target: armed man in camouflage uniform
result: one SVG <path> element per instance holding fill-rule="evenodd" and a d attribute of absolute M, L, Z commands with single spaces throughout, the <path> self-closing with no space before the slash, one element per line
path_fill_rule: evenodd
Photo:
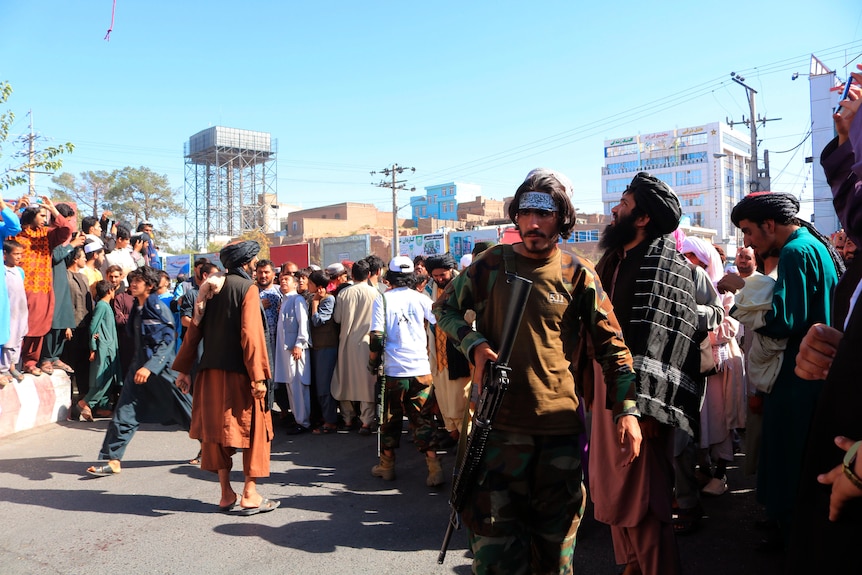
<path fill-rule="evenodd" d="M 509 363 L 511 370 L 510 384 L 496 417 L 478 473 L 479 482 L 469 493 L 461 518 L 468 529 L 475 573 L 571 573 L 575 538 L 584 505 L 583 477 L 578 437 L 584 430 L 577 413 L 578 399 L 568 357 L 575 351 L 579 331 L 591 345 L 609 384 L 607 397 L 599 400 L 613 410 L 618 426 L 621 447 L 633 460 L 639 453 L 641 437 L 637 420 L 631 355 L 622 340 L 618 323 L 591 263 L 558 249 L 558 238 L 568 238 L 576 216 L 569 198 L 572 186 L 565 176 L 543 168 L 531 172 L 517 191 L 508 212 L 518 229 L 523 243 L 494 246 L 480 255 L 466 271 L 452 281 L 433 308 L 439 325 L 475 365 L 474 380 L 480 386 L 487 361 L 493 361 L 502 336 L 502 323 L 511 300 L 505 274 L 511 272 L 534 282 Z M 477 312 L 476 331 L 464 321 L 464 311 L 471 308 Z"/>

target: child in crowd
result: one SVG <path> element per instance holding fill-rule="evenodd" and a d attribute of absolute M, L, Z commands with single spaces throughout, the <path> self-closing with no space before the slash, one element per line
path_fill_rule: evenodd
<path fill-rule="evenodd" d="M 5 268 L 5 281 L 9 298 L 11 325 L 9 341 L 2 348 L 0 355 L 0 388 L 4 387 L 14 379 L 20 382 L 24 377 L 17 367 L 21 351 L 23 339 L 28 330 L 28 310 L 24 284 L 24 271 L 19 265 L 24 253 L 23 245 L 12 239 L 6 239 L 3 244 L 3 253 Z"/>
<path fill-rule="evenodd" d="M 118 351 L 118 340 L 114 315 L 111 305 L 114 293 L 114 285 L 109 280 L 100 280 L 94 284 L 96 302 L 89 327 L 90 338 L 89 343 L 91 367 L 89 371 L 89 389 L 87 395 L 77 402 L 82 418 L 87 421 L 93 421 L 93 408 L 106 409 L 108 401 L 107 394 L 112 385 L 122 385 L 122 379 Z"/>
<path fill-rule="evenodd" d="M 764 326 L 767 312 L 772 309 L 775 277 L 756 272 L 745 280 L 745 286 L 737 292 L 733 316 L 745 326 L 746 336 L 751 335 L 752 341 L 748 355 L 748 379 L 758 392 L 770 393 L 775 382 L 782 364 L 787 343 L 787 338 L 777 339 L 760 334 L 756 330 Z M 749 390 L 752 394 L 755 390 Z"/>

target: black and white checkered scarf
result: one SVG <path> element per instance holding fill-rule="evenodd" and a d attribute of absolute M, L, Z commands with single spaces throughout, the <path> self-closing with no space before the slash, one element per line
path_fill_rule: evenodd
<path fill-rule="evenodd" d="M 626 342 L 632 354 L 637 383 L 637 405 L 642 414 L 650 416 L 665 424 L 681 428 L 696 438 L 704 383 L 699 375 L 700 365 L 696 332 L 697 324 L 697 309 L 692 269 L 677 250 L 672 236 L 666 235 L 652 240 L 646 252 L 637 278 Z"/>

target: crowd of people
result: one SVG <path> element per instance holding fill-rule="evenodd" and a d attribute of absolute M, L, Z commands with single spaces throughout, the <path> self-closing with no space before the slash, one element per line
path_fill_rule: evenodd
<path fill-rule="evenodd" d="M 743 451 L 745 472 L 756 474 L 763 551 L 784 549 L 788 573 L 856 569 L 852 544 L 862 529 L 862 418 L 855 412 L 858 396 L 853 358 L 862 337 L 862 263 L 853 256 L 862 235 L 862 90 L 856 86 L 835 117 L 837 137 L 823 152 L 822 161 L 843 229 L 828 238 L 797 216 L 800 202 L 788 193 L 752 193 L 733 207 L 731 218 L 744 238 L 731 265 L 717 246 L 679 231 L 681 204 L 668 184 L 644 171 L 636 175 L 623 193 L 599 244 L 604 253 L 596 265 L 558 247 L 575 226 L 571 181 L 550 169 L 532 170 L 515 192 L 508 214 L 521 236 L 517 244 L 479 244 L 462 266 L 449 254 L 337 262 L 323 269 L 261 259 L 256 241 L 231 242 L 219 252 L 223 271 L 206 259 L 195 260 L 191 277 L 171 290 L 169 276 L 147 264 L 146 238 L 117 225 L 109 248 L 96 218 L 83 218 L 81 234 L 73 233 L 72 211 L 45 198 L 33 207 L 25 197 L 14 209 L 0 201 L 6 272 L 0 295 L 1 383 L 61 368 L 75 376 L 74 418 L 111 418 L 98 459 L 86 472 L 101 477 L 120 473 L 124 451 L 141 422 L 176 423 L 201 443 L 193 462 L 219 476 L 219 511 L 247 515 L 273 511 L 280 503 L 257 492 L 257 482 L 270 474 L 270 446 L 275 433 L 329 435 L 348 429 L 366 437 L 378 432 L 378 460 L 369 472 L 384 481 L 396 480 L 396 456 L 408 419 L 413 445 L 427 461 L 429 488 L 447 482 L 440 453 L 471 433 L 471 412 L 499 390 L 484 378 L 508 335 L 514 343 L 507 365 L 508 386 L 496 412 L 460 516 L 467 529 L 475 573 L 570 573 L 578 528 L 588 492 L 598 520 L 610 525 L 615 559 L 626 575 L 681 573 L 677 538 L 699 528 L 702 496 L 721 497 L 728 491 L 728 466 Z M 515 275 L 531 285 L 518 331 L 505 334 Z M 230 484 L 231 459 L 241 449 L 244 481 L 240 494 Z"/>
<path fill-rule="evenodd" d="M 62 203 L 55 204 L 48 196 L 23 196 L 11 206 L 0 198 L 0 238 L 3 242 L 5 274 L 0 286 L 0 343 L 3 351 L 0 360 L 0 388 L 14 380 L 22 381 L 25 374 L 36 376 L 59 369 L 72 374 L 76 371 L 71 363 L 84 366 L 80 387 L 86 395 L 89 357 L 80 350 L 87 347 L 87 327 L 100 299 L 105 299 L 107 294 L 97 297 L 97 284 L 102 280 L 124 281 L 129 271 L 156 261 L 151 223 L 142 222 L 134 235 L 128 225 L 111 220 L 109 211 L 100 218 L 84 216 L 78 232 L 77 216 L 70 205 Z"/>

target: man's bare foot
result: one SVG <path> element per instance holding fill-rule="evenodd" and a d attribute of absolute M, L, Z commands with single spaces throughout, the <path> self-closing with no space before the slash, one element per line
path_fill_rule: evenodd
<path fill-rule="evenodd" d="M 227 512 L 231 510 L 236 506 L 239 501 L 239 497 L 237 493 L 231 491 L 223 494 L 219 502 L 219 510 L 223 512 Z"/>
<path fill-rule="evenodd" d="M 261 502 L 263 501 L 263 497 L 257 492 L 247 494 L 244 492 L 240 502 L 240 506 L 244 508 L 251 508 L 260 506 Z"/>
<path fill-rule="evenodd" d="M 221 494 L 221 499 L 219 499 L 218 506 L 221 507 L 225 507 L 229 505 L 234 505 L 239 499 L 239 495 L 234 491 L 228 491 Z"/>

